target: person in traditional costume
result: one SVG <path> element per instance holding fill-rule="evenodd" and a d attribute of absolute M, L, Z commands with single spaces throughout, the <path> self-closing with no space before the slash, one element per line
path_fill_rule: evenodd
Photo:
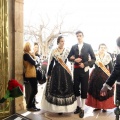
<path fill-rule="evenodd" d="M 112 59 L 110 55 L 107 51 L 107 46 L 104 44 L 100 44 L 99 47 L 99 49 L 97 53 L 95 54 L 96 56 L 95 68 L 93 70 L 90 76 L 89 83 L 88 92 L 88 96 L 86 101 L 86 105 L 90 106 L 94 108 L 96 108 L 92 111 L 97 111 L 102 109 L 102 112 L 106 112 L 107 109 L 111 109 L 115 107 L 114 102 L 114 96 L 113 98 L 114 92 L 114 88 L 113 88 L 109 91 L 108 92 L 105 97 L 100 95 L 100 91 L 103 85 L 106 81 L 110 75 L 110 72 L 111 74 L 113 68 L 112 63 Z"/>
<path fill-rule="evenodd" d="M 110 76 L 103 85 L 102 90 L 101 88 L 100 95 L 102 96 L 106 96 L 109 91 L 111 90 L 115 83 L 115 93 L 114 98 L 115 96 L 114 102 L 116 106 L 116 109 L 115 107 L 114 112 L 116 116 L 116 120 L 119 120 L 120 112 L 120 106 L 119 108 L 120 104 L 120 53 L 118 53 L 116 59 L 115 65 L 113 70 Z M 116 41 L 118 49 L 120 49 L 120 36 L 119 36 Z"/>
<path fill-rule="evenodd" d="M 44 91 L 42 98 L 41 105 L 41 109 L 51 112 L 58 113 L 61 115 L 63 113 L 73 112 L 75 110 L 76 106 L 76 100 L 73 89 L 73 83 L 72 79 L 71 72 L 66 64 L 68 55 L 69 54 L 69 50 L 65 48 L 64 47 L 64 38 L 61 36 L 60 35 L 57 39 L 57 43 L 58 47 L 52 50 L 52 51 L 49 58 L 48 63 L 48 73 L 47 71 L 48 80 L 46 85 Z"/>
<path fill-rule="evenodd" d="M 89 72 L 89 68 L 92 67 L 95 61 L 95 56 L 91 45 L 87 43 L 84 42 L 84 35 L 82 31 L 77 31 L 76 33 L 76 37 L 78 41 L 78 43 L 72 46 L 72 47 L 68 56 L 69 61 L 73 63 L 74 65 L 73 75 L 74 81 L 74 92 L 77 100 L 77 104 L 76 109 L 74 112 L 74 114 L 79 114 L 79 117 L 82 118 L 84 117 L 85 103 L 85 101 L 87 97 L 88 86 Z"/>

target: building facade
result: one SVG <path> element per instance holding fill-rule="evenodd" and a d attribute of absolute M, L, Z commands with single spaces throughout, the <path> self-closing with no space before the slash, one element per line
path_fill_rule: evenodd
<path fill-rule="evenodd" d="M 4 96 L 6 91 L 7 87 L 8 80 L 14 78 L 23 84 L 23 10 L 24 0 L 0 0 L 0 99 Z M 20 97 L 12 101 L 9 100 L 9 99 L 4 103 L 0 104 L 0 118 L 3 117 L 7 116 L 11 114 L 15 113 L 16 110 L 20 110 L 24 109 L 23 102 L 23 97 Z"/>

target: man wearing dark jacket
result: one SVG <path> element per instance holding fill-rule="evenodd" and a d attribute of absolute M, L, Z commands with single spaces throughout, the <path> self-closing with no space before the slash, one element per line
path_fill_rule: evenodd
<path fill-rule="evenodd" d="M 89 67 L 92 67 L 96 59 L 92 48 L 90 44 L 84 43 L 83 40 L 84 36 L 82 31 L 78 31 L 77 33 L 76 31 L 76 35 L 78 40 L 78 44 L 72 46 L 71 50 L 68 57 L 69 61 L 74 62 L 74 90 L 77 100 L 77 107 L 74 113 L 75 114 L 79 113 L 79 117 L 82 118 L 84 117 L 84 110 L 85 104 L 85 100 L 87 97 L 88 84 L 89 72 Z M 80 94 L 81 96 L 81 102 L 80 99 Z"/>
<path fill-rule="evenodd" d="M 116 62 L 113 70 L 110 76 L 106 81 L 107 82 L 103 85 L 103 89 L 102 87 L 100 94 L 103 96 L 106 95 L 108 88 L 110 90 L 113 85 L 115 82 L 116 80 L 118 84 L 119 83 L 120 85 L 120 54 L 118 54 L 116 58 Z M 117 45 L 120 49 L 120 37 L 119 37 L 116 42 L 117 42 Z"/>
<path fill-rule="evenodd" d="M 114 68 L 110 76 L 106 81 L 103 86 L 100 92 L 101 96 L 105 96 L 108 90 L 111 90 L 113 85 L 114 85 L 115 81 L 116 83 L 116 89 L 115 94 L 116 92 L 115 101 L 117 107 L 114 111 L 114 112 L 116 115 L 116 120 L 119 120 L 120 110 L 119 105 L 120 107 L 120 54 L 118 54 L 116 58 L 116 60 Z M 119 36 L 116 42 L 118 47 L 120 48 L 120 38 Z"/>

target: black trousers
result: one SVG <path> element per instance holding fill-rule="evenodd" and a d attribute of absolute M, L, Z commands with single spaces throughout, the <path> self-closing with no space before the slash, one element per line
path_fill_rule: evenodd
<path fill-rule="evenodd" d="M 76 96 L 77 97 L 81 95 L 81 98 L 85 99 L 86 98 L 87 98 L 88 84 L 89 75 L 89 71 L 85 72 L 84 73 L 84 69 L 80 68 L 75 68 L 74 71 L 74 92 Z"/>
<path fill-rule="evenodd" d="M 27 108 L 35 107 L 35 95 L 36 95 L 38 91 L 37 84 L 37 79 L 35 78 L 27 78 L 27 82 L 28 80 L 31 87 L 29 88 L 31 88 L 30 93 L 29 100 L 28 98 Z"/>

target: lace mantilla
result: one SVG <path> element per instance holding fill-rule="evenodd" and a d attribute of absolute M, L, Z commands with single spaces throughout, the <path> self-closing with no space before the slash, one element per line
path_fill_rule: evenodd
<path fill-rule="evenodd" d="M 103 59 L 100 59 L 100 58 L 98 53 L 94 54 L 96 55 L 96 60 L 97 62 L 101 62 L 105 65 L 109 64 L 112 59 L 109 53 L 105 53 L 105 57 L 104 55 Z"/>
<path fill-rule="evenodd" d="M 66 58 L 67 59 L 69 52 L 69 50 L 68 49 L 64 49 L 64 50 L 62 54 L 56 49 L 58 48 L 54 49 L 53 48 L 51 55 L 51 59 L 52 57 L 56 58 L 56 56 L 60 58 L 61 58 L 64 62 Z"/>

